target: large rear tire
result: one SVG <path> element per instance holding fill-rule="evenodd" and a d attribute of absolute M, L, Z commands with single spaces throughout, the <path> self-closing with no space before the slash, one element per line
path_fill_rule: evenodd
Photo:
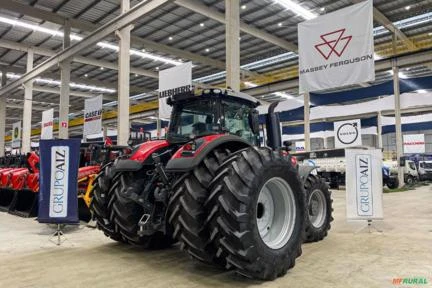
<path fill-rule="evenodd" d="M 159 231 L 151 235 L 140 236 L 138 233 L 139 229 L 139 222 L 144 213 L 143 207 L 139 205 L 128 197 L 125 197 L 130 191 L 138 194 L 144 189 L 149 176 L 146 175 L 145 171 L 139 171 L 137 172 L 121 172 L 117 173 L 113 180 L 108 196 L 108 201 L 109 219 L 113 224 L 115 233 L 120 234 L 128 243 L 150 249 L 159 249 L 166 248 L 172 245 L 173 243 L 172 237 Z"/>
<path fill-rule="evenodd" d="M 208 188 L 215 175 L 216 172 L 220 166 L 230 154 L 230 150 L 221 148 L 211 151 L 197 167 L 190 172 L 183 175 L 173 184 L 173 195 L 170 199 L 168 210 L 169 222 L 172 226 L 174 230 L 173 236 L 179 241 L 181 249 L 186 252 L 194 258 L 207 263 L 218 262 L 215 256 L 216 251 L 211 243 L 208 228 L 205 222 L 209 212 L 205 210 L 204 203 L 209 198 Z"/>
<path fill-rule="evenodd" d="M 276 152 L 266 149 L 249 148 L 231 161 L 224 169 L 220 169 L 211 185 L 211 195 L 208 203 L 214 203 L 214 208 L 210 209 L 209 222 L 212 238 L 217 249 L 217 255 L 224 258 L 228 267 L 234 267 L 237 273 L 252 278 L 264 280 L 272 280 L 284 274 L 295 265 L 295 259 L 301 255 L 305 218 L 305 200 L 303 186 L 296 169 L 292 166 L 291 162 L 284 159 Z"/>
<path fill-rule="evenodd" d="M 116 241 L 127 243 L 127 241 L 123 238 L 121 234 L 115 231 L 113 223 L 109 220 L 108 201 L 108 194 L 112 179 L 115 175 L 112 175 L 112 162 L 102 167 L 101 172 L 97 176 L 94 181 L 94 185 L 91 193 L 92 199 L 90 205 L 90 210 L 96 223 L 98 228 L 108 237 Z"/>
<path fill-rule="evenodd" d="M 316 242 L 326 238 L 331 227 L 330 223 L 333 221 L 332 212 L 333 212 L 331 194 L 325 181 L 318 176 L 309 173 L 304 185 L 305 186 L 306 200 L 308 215 L 306 218 L 305 229 L 305 242 Z"/>

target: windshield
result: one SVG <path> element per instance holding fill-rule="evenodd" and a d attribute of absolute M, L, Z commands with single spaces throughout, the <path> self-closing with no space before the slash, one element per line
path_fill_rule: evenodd
<path fill-rule="evenodd" d="M 414 162 L 409 162 L 408 165 L 409 163 L 409 168 L 413 170 L 416 170 L 416 167 Z"/>
<path fill-rule="evenodd" d="M 432 169 L 432 162 L 425 162 L 421 163 L 425 165 L 422 166 L 427 169 Z"/>
<path fill-rule="evenodd" d="M 218 115 L 216 109 L 216 100 L 210 99 L 204 99 L 199 101 L 195 100 L 179 104 L 176 107 L 174 112 L 172 125 L 170 126 L 169 137 L 187 141 L 187 140 L 201 136 L 219 133 L 219 125 L 215 122 L 217 122 L 215 115 Z"/>
<path fill-rule="evenodd" d="M 223 101 L 223 112 L 225 123 L 225 127 L 227 131 L 231 134 L 236 135 L 244 139 L 251 144 L 256 145 L 257 143 L 257 136 L 253 132 L 250 124 L 249 117 L 253 110 L 253 108 L 237 102 L 227 101 Z"/>

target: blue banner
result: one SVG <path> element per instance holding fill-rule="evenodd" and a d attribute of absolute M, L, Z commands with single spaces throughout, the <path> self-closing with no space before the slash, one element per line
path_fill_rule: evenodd
<path fill-rule="evenodd" d="M 58 224 L 67 223 L 72 224 L 79 223 L 78 212 L 77 182 L 79 163 L 80 139 L 70 139 L 68 140 L 40 140 L 40 183 L 39 204 L 38 221 L 41 223 L 53 223 Z"/>

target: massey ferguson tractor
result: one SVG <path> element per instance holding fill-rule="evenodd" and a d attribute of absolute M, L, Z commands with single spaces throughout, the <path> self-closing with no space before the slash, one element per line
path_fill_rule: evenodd
<path fill-rule="evenodd" d="M 165 248 L 178 241 L 182 249 L 195 259 L 233 269 L 238 273 L 252 278 L 271 280 L 283 275 L 295 265 L 295 259 L 301 255 L 301 243 L 321 240 L 327 235 L 332 219 L 332 202 L 327 185 L 319 178 L 311 173 L 314 168 L 298 166 L 295 158 L 289 154 L 288 143 L 282 148 L 279 116 L 274 112 L 277 102 L 270 105 L 266 121 L 267 147 L 260 147 L 258 112 L 255 108 L 259 105 L 258 100 L 246 94 L 217 89 L 206 89 L 197 94 L 193 92 L 175 95 L 167 99 L 167 103 L 173 107 L 167 139 L 150 141 L 136 146 L 130 155 L 120 157 L 104 166 L 94 182 L 91 208 L 98 227 L 109 237 L 117 241 L 152 248 Z"/>

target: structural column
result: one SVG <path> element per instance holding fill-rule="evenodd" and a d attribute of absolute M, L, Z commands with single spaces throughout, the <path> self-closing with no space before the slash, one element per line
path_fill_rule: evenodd
<path fill-rule="evenodd" d="M 310 104 L 309 106 L 310 100 L 310 96 L 309 92 L 305 92 L 304 95 L 304 130 L 305 150 L 307 151 L 311 151 L 310 130 Z"/>
<path fill-rule="evenodd" d="M 70 94 L 70 78 L 71 62 L 71 58 L 65 60 L 60 63 L 61 73 L 60 101 L 59 114 L 59 139 L 68 139 L 69 102 Z M 65 22 L 64 28 L 63 49 L 69 48 L 70 44 L 70 24 L 67 19 Z"/>
<path fill-rule="evenodd" d="M 380 110 L 377 115 L 377 134 L 378 144 L 378 148 L 381 149 L 383 148 L 382 129 L 382 115 Z"/>
<path fill-rule="evenodd" d="M 27 153 L 31 151 L 31 131 L 32 109 L 32 97 L 33 79 L 24 83 L 24 103 L 23 112 L 22 135 L 22 153 Z M 34 51 L 30 48 L 27 53 L 27 68 L 26 66 L 27 73 L 33 69 L 33 65 Z"/>
<path fill-rule="evenodd" d="M 396 142 L 396 147 L 397 161 L 399 161 L 403 155 L 402 135 L 401 118 L 400 96 L 399 77 L 399 70 L 396 60 L 393 60 L 393 76 L 394 88 L 395 110 L 395 120 Z M 404 185 L 404 168 L 399 165 L 398 174 L 399 181 L 400 185 Z"/>
<path fill-rule="evenodd" d="M 3 157 L 5 152 L 5 142 L 4 140 L 5 136 L 6 120 L 6 97 L 1 97 L 0 95 L 0 157 Z M 1 83 L 1 87 L 3 87 L 6 85 L 7 81 L 6 71 L 2 71 Z"/>
<path fill-rule="evenodd" d="M 240 33 L 240 9 L 239 0 L 225 0 L 226 36 L 226 85 L 235 91 L 240 91 L 240 39 L 239 41 Z"/>
<path fill-rule="evenodd" d="M 120 40 L 119 42 L 118 67 L 119 65 L 118 74 L 118 106 L 117 125 L 118 123 L 117 132 L 117 145 L 127 145 L 129 137 L 129 93 L 130 71 L 130 36 L 131 26 L 128 26 L 116 32 Z M 129 0 L 122 0 L 121 5 L 121 13 L 127 12 L 130 8 L 130 4 Z"/>

